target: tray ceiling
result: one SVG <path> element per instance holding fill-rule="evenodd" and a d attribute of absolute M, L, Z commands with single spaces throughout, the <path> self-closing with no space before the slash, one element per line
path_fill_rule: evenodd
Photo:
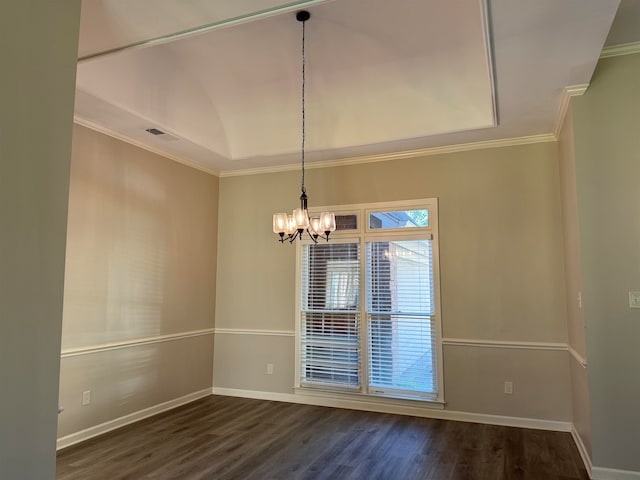
<path fill-rule="evenodd" d="M 215 172 L 297 163 L 300 145 L 300 67 L 301 27 L 292 14 L 303 4 L 313 15 L 307 23 L 307 146 L 309 161 L 330 160 L 489 140 L 551 133 L 564 86 L 588 83 L 619 4 L 614 0 L 582 0 L 522 2 L 494 0 L 489 11 L 480 0 L 425 1 L 421 0 L 343 0 L 288 3 L 260 0 L 228 2 L 91 0 L 83 3 L 75 114 L 79 121 Z M 154 137 L 145 131 L 152 126 L 169 134 Z"/>

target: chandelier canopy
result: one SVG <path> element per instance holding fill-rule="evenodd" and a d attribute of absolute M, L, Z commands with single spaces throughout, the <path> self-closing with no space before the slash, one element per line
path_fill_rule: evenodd
<path fill-rule="evenodd" d="M 302 239 L 304 232 L 316 243 L 320 237 L 328 242 L 330 233 L 336 230 L 335 214 L 331 212 L 323 212 L 318 216 L 310 217 L 308 211 L 308 199 L 305 186 L 305 86 L 306 79 L 305 72 L 306 59 L 305 54 L 305 23 L 310 17 L 310 13 L 306 11 L 298 11 L 295 18 L 302 23 L 302 76 L 301 115 L 302 134 L 301 151 L 301 184 L 300 207 L 293 210 L 292 216 L 285 213 L 277 213 L 273 215 L 273 231 L 279 235 L 279 242 L 284 243 L 287 239 L 291 244 L 297 239 Z"/>

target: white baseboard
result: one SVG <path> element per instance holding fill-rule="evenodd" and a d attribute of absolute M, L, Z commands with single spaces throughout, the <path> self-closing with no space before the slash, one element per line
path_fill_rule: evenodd
<path fill-rule="evenodd" d="M 177 407 L 194 401 L 212 394 L 212 389 L 207 389 L 196 392 L 129 414 L 124 416 L 57 439 L 57 450 L 68 447 L 75 444 L 124 426 Z"/>
<path fill-rule="evenodd" d="M 573 438 L 588 473 L 592 480 L 640 480 L 640 472 L 605 468 L 593 466 L 591 459 L 583 442 L 582 439 L 574 427 L 572 427 L 571 432 Z"/>
<path fill-rule="evenodd" d="M 581 457 L 586 470 L 591 479 L 592 470 L 593 468 L 591 459 L 586 447 L 583 442 L 581 437 L 577 431 L 574 425 L 572 425 L 571 432 L 572 437 L 576 446 Z"/>
<path fill-rule="evenodd" d="M 447 420 L 461 421 L 486 424 L 567 432 L 571 431 L 572 424 L 567 422 L 493 415 L 489 415 L 440 409 L 401 405 L 393 405 L 379 401 L 363 401 L 298 394 L 291 394 L 235 389 L 213 387 L 213 394 L 230 396 L 322 406 L 407 415 Z"/>
<path fill-rule="evenodd" d="M 606 468 L 596 467 L 592 467 L 591 478 L 593 480 L 636 480 L 640 479 L 640 472 L 636 471 L 632 471 L 612 469 Z"/>

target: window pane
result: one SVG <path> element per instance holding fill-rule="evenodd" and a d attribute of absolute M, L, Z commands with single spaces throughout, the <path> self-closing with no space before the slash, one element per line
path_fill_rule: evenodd
<path fill-rule="evenodd" d="M 370 365 L 369 385 L 372 392 L 385 393 L 395 392 L 410 395 L 435 393 L 437 389 L 435 361 L 435 332 L 433 328 L 433 317 L 415 317 L 396 315 L 371 315 L 369 319 L 370 341 L 369 361 Z"/>
<path fill-rule="evenodd" d="M 350 214 L 346 215 L 336 215 L 336 231 L 342 231 L 357 230 L 358 226 L 358 216 L 355 214 Z"/>
<path fill-rule="evenodd" d="M 359 284 L 359 266 L 357 260 L 328 260 L 326 264 L 326 296 L 325 305 L 327 309 L 340 309 L 355 308 L 358 302 Z"/>
<path fill-rule="evenodd" d="M 434 318 L 432 247 L 432 239 L 419 240 L 379 242 L 367 242 L 367 316 L 369 324 L 369 385 L 372 392 L 433 396 L 437 396 L 436 359 L 436 332 L 433 326 Z"/>
<path fill-rule="evenodd" d="M 367 274 L 368 278 L 367 299 L 367 310 L 371 313 L 386 312 L 434 315 L 433 287 L 432 239 L 380 242 L 367 242 Z"/>
<path fill-rule="evenodd" d="M 326 384 L 335 386 L 356 387 L 360 385 L 359 303 L 360 267 L 358 243 L 331 243 L 307 245 L 302 246 L 301 305 L 301 379 L 303 383 Z"/>
<path fill-rule="evenodd" d="M 429 227 L 428 209 L 422 209 L 420 210 L 390 211 L 378 212 L 369 213 L 369 229 L 393 229 L 406 228 Z"/>

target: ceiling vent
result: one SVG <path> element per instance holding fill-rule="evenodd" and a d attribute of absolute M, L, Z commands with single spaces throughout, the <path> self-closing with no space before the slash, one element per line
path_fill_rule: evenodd
<path fill-rule="evenodd" d="M 154 127 L 153 127 L 145 129 L 145 131 L 163 140 L 170 141 L 174 141 L 179 139 L 180 138 L 174 136 Z"/>

